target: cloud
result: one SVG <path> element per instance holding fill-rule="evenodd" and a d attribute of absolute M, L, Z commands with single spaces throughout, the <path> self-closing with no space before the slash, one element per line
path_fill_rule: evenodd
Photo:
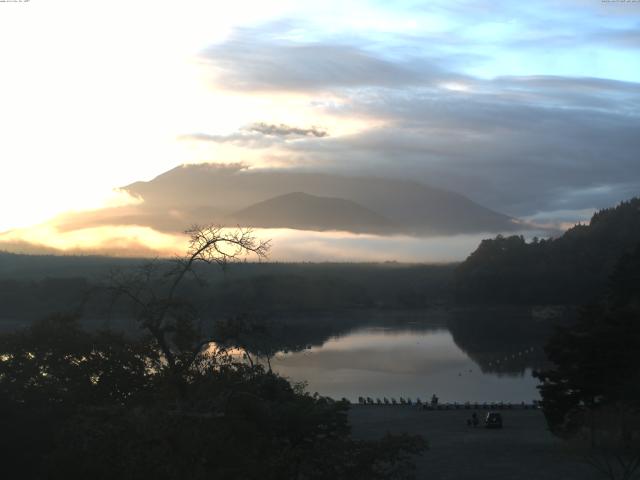
<path fill-rule="evenodd" d="M 550 212 L 540 212 L 525 219 L 528 223 L 544 228 L 556 229 L 559 233 L 572 227 L 577 223 L 588 224 L 596 209 L 578 209 L 576 210 L 558 210 Z"/>
<path fill-rule="evenodd" d="M 312 126 L 308 128 L 295 127 L 283 124 L 273 124 L 262 122 L 257 122 L 244 127 L 240 131 L 227 135 L 220 135 L 201 133 L 186 134 L 179 137 L 179 140 L 212 142 L 219 143 L 229 143 L 233 145 L 247 148 L 256 149 L 267 148 L 275 145 L 279 145 L 289 141 L 307 137 L 316 138 L 323 138 L 329 135 L 327 131 L 317 126 Z"/>
<path fill-rule="evenodd" d="M 515 216 L 530 215 L 543 210 L 588 208 L 608 206 L 640 191 L 640 164 L 637 160 L 640 140 L 635 132 L 640 131 L 640 116 L 588 107 L 588 103 L 597 103 L 592 98 L 582 107 L 554 106 L 480 95 L 416 95 L 409 97 L 387 93 L 375 99 L 367 98 L 361 102 L 355 98 L 350 108 L 360 113 L 389 119 L 390 125 L 351 136 L 288 146 L 297 155 L 306 155 L 324 168 L 344 169 L 411 178 L 466 194 L 480 203 Z"/>
<path fill-rule="evenodd" d="M 265 150 L 263 157 L 277 166 L 408 178 L 460 192 L 486 206 L 516 216 L 548 215 L 548 222 L 554 223 L 554 211 L 575 211 L 606 207 L 640 192 L 640 163 L 636 157 L 640 147 L 640 82 L 619 80 L 639 77 L 627 58 L 638 45 L 636 9 L 626 9 L 630 16 L 624 19 L 616 5 L 597 5 L 581 0 L 569 0 L 562 6 L 546 1 L 523 4 L 504 2 L 435 2 L 410 9 L 419 26 L 435 15 L 447 19 L 449 27 L 431 30 L 425 28 L 367 38 L 335 32 L 327 35 L 301 34 L 306 22 L 285 22 L 238 30 L 228 40 L 205 51 L 202 58 L 218 73 L 217 84 L 240 92 L 294 92 L 307 95 L 315 111 L 338 122 L 356 118 L 375 126 L 355 134 L 328 136 L 301 134 L 288 143 L 288 135 L 273 127 L 242 131 L 225 137 L 209 136 L 205 139 Z M 317 94 L 331 93 L 339 101 L 322 103 Z M 556 62 L 550 60 L 549 49 L 559 56 Z M 578 46 L 581 52 L 574 59 L 571 52 Z"/>
<path fill-rule="evenodd" d="M 276 37 L 273 33 L 271 24 L 260 28 L 238 30 L 228 41 L 205 50 L 201 56 L 218 74 L 217 84 L 221 88 L 244 91 L 318 91 L 337 88 L 353 88 L 367 86 L 396 87 L 400 85 L 423 85 L 458 76 L 444 71 L 433 62 L 426 58 L 387 59 L 358 45 L 339 42 L 298 42 Z"/>
<path fill-rule="evenodd" d="M 387 261 L 435 263 L 458 261 L 462 260 L 475 249 L 481 240 L 493 234 L 487 233 L 422 238 L 402 235 L 394 236 L 383 236 L 342 232 L 320 232 L 284 229 L 258 229 L 253 230 L 257 238 L 273 240 L 269 257 L 270 261 L 293 261 L 297 262 L 314 261 L 356 261 L 379 262 Z M 183 254 L 187 245 L 187 237 L 182 234 L 162 233 L 152 228 L 126 225 L 84 228 L 70 231 L 60 231 L 50 226 L 42 225 L 28 229 L 17 230 L 9 234 L 0 234 L 0 250 L 33 254 L 60 254 L 105 255 L 135 257 L 175 257 Z M 521 232 L 529 238 L 547 235 L 542 230 Z M 41 240 L 46 237 L 46 244 Z"/>
<path fill-rule="evenodd" d="M 241 130 L 241 131 L 226 135 L 221 135 L 202 133 L 201 132 L 182 135 L 178 137 L 179 140 L 190 141 L 196 141 L 220 143 L 228 143 L 237 146 L 254 149 L 266 148 L 283 142 L 283 138 L 269 137 L 257 132 L 249 132 Z"/>
<path fill-rule="evenodd" d="M 511 76 L 487 80 L 467 78 L 464 83 L 433 88 L 371 88 L 351 92 L 339 106 L 329 104 L 322 107 L 325 114 L 348 119 L 353 117 L 383 120 L 383 126 L 362 131 L 356 134 L 331 137 L 313 134 L 301 135 L 306 129 L 260 124 L 228 136 L 207 136 L 203 139 L 265 150 L 264 158 L 288 167 L 413 179 L 462 193 L 482 204 L 514 216 L 529 216 L 548 211 L 553 223 L 553 210 L 580 210 L 606 207 L 640 192 L 640 163 L 637 158 L 640 145 L 640 84 L 606 79 L 547 76 Z M 296 142 L 286 142 L 290 131 L 294 137 Z"/>
<path fill-rule="evenodd" d="M 259 122 L 248 126 L 244 129 L 249 132 L 256 132 L 264 135 L 285 137 L 292 136 L 300 136 L 323 137 L 328 136 L 328 132 L 318 127 L 313 126 L 309 128 L 302 128 L 294 127 L 282 124 L 277 125 Z"/>
<path fill-rule="evenodd" d="M 619 29 L 606 31 L 599 35 L 599 39 L 609 42 L 618 46 L 634 49 L 640 48 L 640 24 L 630 29 Z"/>
<path fill-rule="evenodd" d="M 535 76 L 531 77 L 505 77 L 490 81 L 468 82 L 468 91 L 379 89 L 352 93 L 347 104 L 338 108 L 327 107 L 327 112 L 340 117 L 368 117 L 385 120 L 385 125 L 352 135 L 314 140 L 303 140 L 279 147 L 280 162 L 317 169 L 408 178 L 460 192 L 485 205 L 515 216 L 527 216 L 546 211 L 606 207 L 640 192 L 640 163 L 636 157 L 640 147 L 640 84 L 599 79 Z"/>
<path fill-rule="evenodd" d="M 70 230 L 60 230 L 50 222 L 43 224 L 14 230 L 0 234 L 0 250 L 32 254 L 68 254 L 124 256 L 129 257 L 150 257 L 159 256 L 170 257 L 178 253 L 183 252 L 187 243 L 185 235 L 174 235 L 160 232 L 149 227 L 126 225 L 116 225 L 81 228 Z"/>

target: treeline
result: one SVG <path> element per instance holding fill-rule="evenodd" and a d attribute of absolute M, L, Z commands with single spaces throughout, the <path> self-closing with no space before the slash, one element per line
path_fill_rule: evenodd
<path fill-rule="evenodd" d="M 505 304 L 583 304 L 606 290 L 608 278 L 618 260 L 640 243 L 640 198 L 634 198 L 613 208 L 602 210 L 594 214 L 588 225 L 576 225 L 559 238 L 526 242 L 522 236 L 503 237 L 499 235 L 495 239 L 483 240 L 477 249 L 455 271 L 455 297 L 458 302 L 482 304 L 500 303 Z"/>
<path fill-rule="evenodd" d="M 349 308 L 426 308 L 443 302 L 449 299 L 453 270 L 452 265 L 355 264 L 277 264 L 266 267 L 237 265 L 227 279 L 219 284 L 221 288 L 215 290 L 216 304 L 227 311 L 237 310 L 239 304 L 246 310 L 319 310 Z"/>
<path fill-rule="evenodd" d="M 448 265 L 356 264 L 315 264 L 241 263 L 234 265 L 224 273 L 214 268 L 198 268 L 197 278 L 190 278 L 180 290 L 184 298 L 198 307 L 202 314 L 219 316 L 243 314 L 362 308 L 425 308 L 448 301 L 454 266 Z M 27 275 L 17 278 L 0 275 L 0 321 L 31 321 L 46 317 L 52 312 L 76 313 L 87 319 L 120 318 L 127 313 L 118 305 L 112 305 L 109 292 L 110 271 L 137 264 L 130 260 L 122 262 L 115 258 L 112 265 L 98 257 L 83 257 L 71 257 L 53 258 L 43 257 L 42 275 L 52 275 L 45 277 L 31 277 Z M 2 255 L 0 257 L 0 270 L 8 271 L 20 264 L 27 266 L 35 264 L 40 257 Z M 159 261 L 164 267 L 168 267 L 168 261 Z M 70 268 L 64 269 L 68 260 Z M 145 260 L 137 260 L 138 266 Z M 71 273 L 80 275 L 71 277 Z"/>
<path fill-rule="evenodd" d="M 0 279 L 41 280 L 48 277 L 53 278 L 101 278 L 114 268 L 130 268 L 145 260 L 138 258 L 122 258 L 92 255 L 40 255 L 18 254 L 4 251 L 0 251 Z"/>

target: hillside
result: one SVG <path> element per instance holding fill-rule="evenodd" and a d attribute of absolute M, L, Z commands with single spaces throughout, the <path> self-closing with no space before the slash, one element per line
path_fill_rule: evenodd
<path fill-rule="evenodd" d="M 222 221 L 230 215 L 259 203 L 294 192 L 301 192 L 310 196 L 340 199 L 352 202 L 371 212 L 366 216 L 372 219 L 372 213 L 393 223 L 399 232 L 407 232 L 420 235 L 434 235 L 479 232 L 507 232 L 526 227 L 507 216 L 486 208 L 459 194 L 411 181 L 364 177 L 350 177 L 331 174 L 302 172 L 283 170 L 248 170 L 240 167 L 205 164 L 180 166 L 162 174 L 148 182 L 136 182 L 123 189 L 144 201 L 133 209 L 149 215 L 146 221 L 177 231 L 184 229 L 185 219 L 198 220 L 198 208 L 205 206 L 220 214 L 201 218 L 200 222 Z M 308 223 L 317 223 L 325 228 L 340 229 L 337 224 L 330 225 L 331 218 L 308 219 Z M 270 220 L 253 216 L 250 220 L 264 223 Z M 292 228 L 300 228 L 292 224 L 287 224 Z"/>
<path fill-rule="evenodd" d="M 510 303 L 549 304 L 584 303 L 592 300 L 602 293 L 617 261 L 640 244 L 640 198 L 634 198 L 613 208 L 602 210 L 594 214 L 588 225 L 576 225 L 559 238 L 527 242 L 520 236 L 502 237 L 482 241 L 478 248 L 457 268 L 455 278 L 457 300 L 466 303 Z"/>
<path fill-rule="evenodd" d="M 342 230 L 354 232 L 389 233 L 394 229 L 393 223 L 384 217 L 352 201 L 338 198 L 320 197 L 299 192 L 295 192 L 270 199 L 250 206 L 228 217 L 233 223 L 268 228 L 290 228 L 321 231 L 328 230 Z"/>

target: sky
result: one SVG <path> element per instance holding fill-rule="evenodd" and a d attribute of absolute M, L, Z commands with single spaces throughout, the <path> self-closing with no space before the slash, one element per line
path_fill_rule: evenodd
<path fill-rule="evenodd" d="M 511 2 L 505 1 L 248 1 L 112 2 L 31 0 L 23 2 L 0 2 L 0 179 L 0 231 L 16 231 L 41 224 L 61 212 L 134 202 L 115 187 L 150 179 L 182 163 L 243 163 L 251 168 L 287 168 L 411 179 L 458 192 L 491 209 L 540 223 L 568 224 L 588 218 L 593 211 L 638 194 L 640 183 L 640 2 L 581 0 Z M 30 234 L 55 235 L 41 227 Z"/>

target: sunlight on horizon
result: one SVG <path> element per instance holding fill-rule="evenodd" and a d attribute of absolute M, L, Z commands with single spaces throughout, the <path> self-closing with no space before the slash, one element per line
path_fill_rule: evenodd
<path fill-rule="evenodd" d="M 570 2 L 564 12 L 549 7 L 532 17 L 533 6 L 502 3 L 485 11 L 439 0 L 430 4 L 328 1 L 324 3 L 244 0 L 224 4 L 201 0 L 160 4 L 151 1 L 98 3 L 66 0 L 57 2 L 4 3 L 0 17 L 0 60 L 3 66 L 0 93 L 0 117 L 2 172 L 0 234 L 15 244 L 36 241 L 55 249 L 97 248 L 108 240 L 121 248 L 139 236 L 154 246 L 174 244 L 157 231 L 91 230 L 61 235 L 49 228 L 57 216 L 127 203 L 117 188 L 153 178 L 179 165 L 196 163 L 241 164 L 253 167 L 369 175 L 413 180 L 462 194 L 483 206 L 517 218 L 535 218 L 540 225 L 551 225 L 556 211 L 577 212 L 555 223 L 563 228 L 582 218 L 580 212 L 608 206 L 638 191 L 628 172 L 629 153 L 637 150 L 631 134 L 637 114 L 634 104 L 640 70 L 634 59 L 633 33 L 639 7 Z M 295 233 L 287 235 L 291 258 L 300 258 L 299 244 L 311 248 L 309 258 L 353 258 L 357 248 L 344 238 L 341 244 Z M 325 134 L 274 135 L 251 132 L 250 126 L 261 123 L 306 131 L 317 128 Z M 403 249 L 412 242 L 401 240 L 395 250 L 380 238 L 391 258 L 408 259 Z M 566 43 L 584 33 L 586 47 L 574 48 Z M 606 173 L 589 164 L 593 159 L 607 158 Z M 427 258 L 458 258 L 439 248 Z M 539 182 L 528 187 L 512 188 L 522 177 Z M 606 133 L 620 135 L 607 143 L 597 139 Z M 361 258 L 380 259 L 381 255 L 368 252 Z"/>
<path fill-rule="evenodd" d="M 342 231 L 310 231 L 281 228 L 254 228 L 253 233 L 258 240 L 271 240 L 273 245 L 266 261 L 273 262 L 388 262 L 411 263 L 446 263 L 464 260 L 477 246 L 481 240 L 494 234 L 486 233 L 423 237 L 418 236 L 359 234 Z M 36 226 L 0 233 L 0 250 L 8 250 L 22 253 L 80 255 L 110 255 L 122 257 L 172 257 L 185 255 L 189 237 L 183 234 L 160 232 L 149 227 L 133 225 L 108 225 L 60 232 L 52 223 L 44 223 Z M 542 232 L 530 231 L 525 233 L 529 239 Z M 247 261 L 258 261 L 255 257 L 247 256 Z M 227 228 L 231 232 L 236 228 Z"/>
<path fill-rule="evenodd" d="M 248 124 L 267 118 L 274 123 L 291 123 L 304 126 L 321 125 L 336 136 L 361 130 L 372 121 L 353 118 L 337 119 L 311 106 L 309 94 L 283 94 L 275 95 L 235 94 L 216 82 L 215 77 L 198 57 L 204 48 L 227 38 L 236 27 L 275 18 L 291 7 L 294 2 L 283 2 L 276 6 L 256 1 L 245 1 L 222 5 L 201 1 L 191 2 L 192 10 L 177 4 L 161 6 L 154 2 L 127 3 L 126 18 L 111 4 L 100 6 L 77 1 L 53 3 L 37 2 L 13 7 L 12 16 L 0 16 L 0 57 L 4 66 L 0 99 L 3 109 L 0 124 L 3 134 L 0 155 L 11 162 L 9 174 L 0 191 L 0 203 L 13 206 L 0 217 L 0 232 L 43 222 L 62 212 L 93 209 L 108 205 L 114 189 L 136 181 L 148 180 L 166 170 L 185 163 L 250 161 L 259 166 L 270 165 L 269 160 L 251 152 L 229 146 L 179 140 L 181 135 L 202 131 L 209 134 L 228 134 Z M 333 95 L 326 95 L 326 102 L 340 102 Z M 177 27 L 177 34 L 165 35 Z M 154 13 L 152 18 L 148 13 L 152 5 Z"/>

